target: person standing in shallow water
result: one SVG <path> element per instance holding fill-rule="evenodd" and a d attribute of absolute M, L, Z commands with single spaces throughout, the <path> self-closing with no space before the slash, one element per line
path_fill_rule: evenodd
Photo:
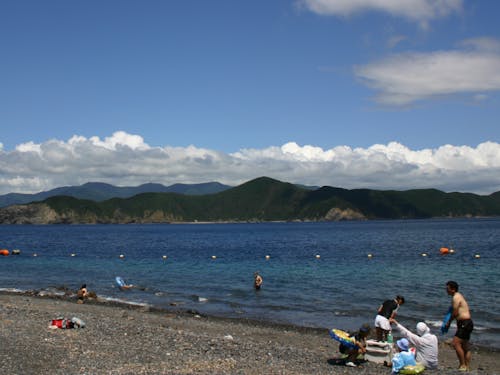
<path fill-rule="evenodd" d="M 260 290 L 263 282 L 263 279 L 261 275 L 257 272 L 255 272 L 254 275 L 254 287 L 256 290 Z"/>
<path fill-rule="evenodd" d="M 472 355 L 469 345 L 470 336 L 473 329 L 473 323 L 468 304 L 462 294 L 458 292 L 458 284 L 454 281 L 447 281 L 446 286 L 448 295 L 452 296 L 452 306 L 453 310 L 451 319 L 447 324 L 447 328 L 449 328 L 451 321 L 455 318 L 457 325 L 457 330 L 453 339 L 453 343 L 459 362 L 459 371 L 469 371 Z"/>

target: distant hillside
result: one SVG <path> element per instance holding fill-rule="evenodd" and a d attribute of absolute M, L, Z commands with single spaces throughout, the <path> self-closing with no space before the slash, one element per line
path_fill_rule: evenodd
<path fill-rule="evenodd" d="M 196 184 L 175 184 L 167 187 L 161 184 L 149 183 L 134 187 L 119 187 L 104 183 L 94 182 L 91 182 L 78 186 L 59 187 L 51 190 L 34 194 L 29 194 L 11 193 L 4 195 L 0 195 L 0 207 L 4 207 L 16 204 L 23 204 L 41 201 L 54 196 L 69 196 L 80 199 L 84 199 L 96 201 L 102 201 L 114 198 L 128 198 L 138 194 L 149 192 L 166 193 L 170 192 L 174 193 L 190 195 L 201 195 L 217 193 L 231 188 L 231 186 L 224 185 L 217 182 L 212 182 Z"/>
<path fill-rule="evenodd" d="M 67 196 L 58 196 L 49 198 L 42 202 L 25 205 L 19 205 L 0 209 L 0 223 L 27 223 L 40 224 L 63 223 L 168 223 L 172 222 L 285 221 L 299 220 L 304 221 L 349 220 L 449 217 L 469 217 L 500 216 L 500 201 L 498 192 L 487 197 L 465 193 L 445 193 L 435 189 L 400 191 L 384 191 L 364 189 L 351 190 L 329 187 L 323 187 L 316 190 L 305 189 L 289 183 L 281 182 L 265 176 L 215 194 L 197 195 L 189 195 L 173 193 L 144 193 L 128 198 L 115 198 L 100 202 L 79 199 Z"/>

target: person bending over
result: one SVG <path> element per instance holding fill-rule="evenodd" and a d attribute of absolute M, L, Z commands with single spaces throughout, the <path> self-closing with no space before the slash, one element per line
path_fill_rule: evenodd
<path fill-rule="evenodd" d="M 355 362 L 359 355 L 366 353 L 366 339 L 370 332 L 370 326 L 367 324 L 363 324 L 357 332 L 349 336 L 354 339 L 354 343 L 358 348 L 352 348 L 340 343 L 339 350 L 342 354 L 348 355 L 347 356 L 345 365 L 351 367 L 356 367 Z"/>
<path fill-rule="evenodd" d="M 387 341 L 387 335 L 391 330 L 391 326 L 389 320 L 390 319 L 395 317 L 400 305 L 401 306 L 405 302 L 404 297 L 398 295 L 395 299 L 391 300 L 387 300 L 379 307 L 375 321 L 376 333 L 376 337 L 378 341 Z"/>

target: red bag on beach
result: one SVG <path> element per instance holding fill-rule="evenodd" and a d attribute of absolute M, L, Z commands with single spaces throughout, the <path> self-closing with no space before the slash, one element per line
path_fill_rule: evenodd
<path fill-rule="evenodd" d="M 69 329 L 74 327 L 74 323 L 70 320 L 69 319 L 65 319 L 59 318 L 61 319 L 55 319 L 51 321 L 51 325 L 63 329 Z"/>

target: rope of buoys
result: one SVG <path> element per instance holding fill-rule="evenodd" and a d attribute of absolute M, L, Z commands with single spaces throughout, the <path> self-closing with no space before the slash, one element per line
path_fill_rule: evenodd
<path fill-rule="evenodd" d="M 21 252 L 21 250 L 17 249 L 10 251 L 7 249 L 0 249 L 0 256 L 19 255 Z M 440 247 L 439 251 L 441 255 L 454 254 L 455 251 L 452 249 L 444 247 Z M 429 253 L 423 252 L 419 254 L 423 257 L 428 257 Z M 481 258 L 481 255 L 476 253 L 472 256 L 476 259 Z M 374 256 L 372 253 L 368 253 L 367 256 L 370 260 Z M 120 259 L 124 259 L 126 255 L 122 254 L 118 254 Z M 163 255 L 160 257 L 164 260 L 168 259 L 168 255 Z M 217 259 L 217 255 L 212 255 L 211 257 L 212 261 Z M 315 258 L 317 259 L 321 259 L 321 255 L 316 253 Z M 265 260 L 270 260 L 271 256 L 269 255 L 265 255 Z M 78 255 L 75 253 L 70 253 L 70 257 L 75 257 Z M 37 253 L 33 253 L 32 256 L 37 258 L 38 254 Z"/>

